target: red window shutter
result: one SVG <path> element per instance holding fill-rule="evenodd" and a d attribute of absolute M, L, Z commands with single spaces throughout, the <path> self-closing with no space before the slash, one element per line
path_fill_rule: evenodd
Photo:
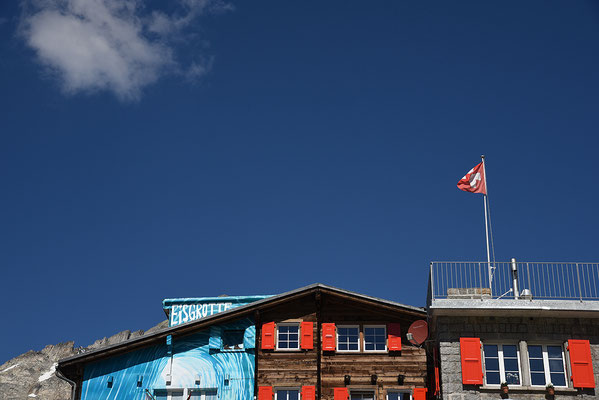
<path fill-rule="evenodd" d="M 482 363 L 481 356 L 481 343 L 479 338 L 460 338 L 461 368 L 462 366 L 462 383 L 468 385 L 482 385 L 483 383 Z"/>
<path fill-rule="evenodd" d="M 273 388 L 270 386 L 259 386 L 258 391 L 258 400 L 272 400 L 273 394 Z"/>
<path fill-rule="evenodd" d="M 568 346 L 572 375 L 573 386 L 577 388 L 595 388 L 595 382 L 591 354 L 590 344 L 589 340 L 568 340 Z"/>
<path fill-rule="evenodd" d="M 315 400 L 315 386 L 303 386 L 302 388 L 301 399 L 304 400 Z"/>
<path fill-rule="evenodd" d="M 336 351 L 336 331 L 334 323 L 322 323 L 322 351 Z"/>
<path fill-rule="evenodd" d="M 262 325 L 261 344 L 261 349 L 275 349 L 275 322 L 270 322 Z"/>
<path fill-rule="evenodd" d="M 302 322 L 301 325 L 301 349 L 313 349 L 313 322 Z"/>
<path fill-rule="evenodd" d="M 389 351 L 401 351 L 402 347 L 401 346 L 401 331 L 399 323 L 391 323 L 387 325 L 388 341 L 388 347 Z"/>
<path fill-rule="evenodd" d="M 339 388 L 334 388 L 334 400 L 347 400 L 349 397 L 349 393 L 347 388 L 346 387 L 343 387 Z"/>
<path fill-rule="evenodd" d="M 414 388 L 413 391 L 413 400 L 426 400 L 426 398 L 427 388 Z"/>

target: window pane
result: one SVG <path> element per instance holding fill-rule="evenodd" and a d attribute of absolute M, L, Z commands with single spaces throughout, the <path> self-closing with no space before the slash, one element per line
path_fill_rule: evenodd
<path fill-rule="evenodd" d="M 484 353 L 486 357 L 498 357 L 498 346 L 496 345 L 484 345 Z"/>
<path fill-rule="evenodd" d="M 517 347 L 514 345 L 503 345 L 503 352 L 504 358 L 507 357 L 517 357 Z"/>
<path fill-rule="evenodd" d="M 562 360 L 549 360 L 549 366 L 550 372 L 563 372 L 563 364 Z"/>
<path fill-rule="evenodd" d="M 358 343 L 350 343 L 349 348 L 349 350 L 356 350 L 360 349 L 358 347 Z"/>
<path fill-rule="evenodd" d="M 287 341 L 279 341 L 278 346 L 279 348 L 284 349 L 288 348 L 288 344 Z"/>
<path fill-rule="evenodd" d="M 520 380 L 519 373 L 517 372 L 506 372 L 506 382 L 509 384 L 513 384 L 518 385 L 520 384 Z"/>
<path fill-rule="evenodd" d="M 544 371 L 544 367 L 543 360 L 541 359 L 531 359 L 530 362 L 530 370 L 533 372 L 542 372 Z"/>
<path fill-rule="evenodd" d="M 365 345 L 365 350 L 380 350 L 384 351 L 386 347 L 386 341 L 385 328 L 381 327 L 372 327 L 368 328 L 365 328 L 365 333 L 364 337 Z"/>
<path fill-rule="evenodd" d="M 348 345 L 346 343 L 342 343 L 340 342 L 337 347 L 338 347 L 338 350 L 348 350 Z"/>
<path fill-rule="evenodd" d="M 228 349 L 235 349 L 235 348 L 239 349 L 243 347 L 244 331 L 242 330 L 225 330 L 222 337 L 223 343 L 223 348 Z"/>
<path fill-rule="evenodd" d="M 532 358 L 541 358 L 543 357 L 542 352 L 542 346 L 533 345 L 529 345 L 528 348 L 529 357 Z"/>
<path fill-rule="evenodd" d="M 182 400 L 183 398 L 183 391 L 181 390 L 179 391 L 175 391 L 171 392 L 171 399 L 174 400 Z"/>
<path fill-rule="evenodd" d="M 532 385 L 544 385 L 546 384 L 545 380 L 545 376 L 544 373 L 531 373 L 531 381 Z"/>
<path fill-rule="evenodd" d="M 518 363 L 517 359 L 504 359 L 504 363 L 505 369 L 506 372 L 511 371 L 519 372 L 518 371 Z"/>
<path fill-rule="evenodd" d="M 299 391 L 297 390 L 291 390 L 289 391 L 288 392 L 288 400 L 298 400 L 299 396 Z"/>
<path fill-rule="evenodd" d="M 500 376 L 499 372 L 487 372 L 486 375 L 487 384 L 497 384 L 497 385 L 501 383 L 500 380 Z"/>
<path fill-rule="evenodd" d="M 560 346 L 547 346 L 548 357 L 551 358 L 557 358 L 561 359 L 562 357 L 562 350 Z"/>
<path fill-rule="evenodd" d="M 210 391 L 206 391 L 205 395 L 205 399 L 208 400 L 216 400 L 217 398 L 217 391 L 215 390 L 208 390 Z"/>
<path fill-rule="evenodd" d="M 154 394 L 155 399 L 158 400 L 166 400 L 167 398 L 167 392 L 165 391 L 155 391 Z"/>
<path fill-rule="evenodd" d="M 496 358 L 485 358 L 485 367 L 487 370 L 494 371 L 499 371 L 499 360 Z"/>
<path fill-rule="evenodd" d="M 387 396 L 388 398 L 388 400 L 401 400 L 401 399 L 398 392 L 388 392 Z"/>
<path fill-rule="evenodd" d="M 562 373 L 552 373 L 550 374 L 551 378 L 551 382 L 556 386 L 567 386 L 566 384 L 565 375 Z"/>

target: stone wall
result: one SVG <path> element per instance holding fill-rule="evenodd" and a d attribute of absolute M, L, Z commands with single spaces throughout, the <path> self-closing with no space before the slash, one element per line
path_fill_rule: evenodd
<path fill-rule="evenodd" d="M 443 399 L 451 400 L 500 399 L 499 389 L 487 389 L 476 386 L 462 385 L 459 337 L 479 337 L 482 341 L 507 342 L 520 343 L 520 347 L 526 342 L 557 343 L 563 343 L 570 339 L 590 339 L 596 385 L 599 384 L 599 319 L 575 318 L 496 317 L 437 317 L 435 333 L 439 346 L 441 381 Z M 556 390 L 556 399 L 599 399 L 599 387 L 582 391 L 571 388 L 567 390 Z M 510 387 L 510 399 L 545 399 L 545 393 L 544 389 L 520 388 Z M 529 369 L 521 347 L 522 380 Z"/>

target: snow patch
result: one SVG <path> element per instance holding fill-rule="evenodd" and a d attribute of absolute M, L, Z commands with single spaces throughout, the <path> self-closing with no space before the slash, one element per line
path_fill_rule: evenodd
<path fill-rule="evenodd" d="M 33 394 L 29 394 L 28 397 L 32 397 L 33 398 L 37 397 L 37 395 L 32 393 Z"/>
<path fill-rule="evenodd" d="M 54 363 L 50 369 L 50 370 L 45 373 L 38 378 L 38 382 L 41 382 L 46 380 L 52 377 L 53 376 L 56 369 L 57 363 Z"/>
<path fill-rule="evenodd" d="M 8 371 L 18 366 L 20 364 L 18 363 L 1 371 L 0 372 L 1 373 L 7 372 Z"/>

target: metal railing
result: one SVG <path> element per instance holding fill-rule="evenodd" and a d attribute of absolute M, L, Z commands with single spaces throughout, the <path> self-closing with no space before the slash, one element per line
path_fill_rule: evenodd
<path fill-rule="evenodd" d="M 566 300 L 599 300 L 599 263 L 526 262 L 517 262 L 513 259 L 512 262 L 434 262 L 430 263 L 429 288 L 431 300 L 452 298 L 457 299 L 481 298 L 498 299 L 543 299 Z"/>

